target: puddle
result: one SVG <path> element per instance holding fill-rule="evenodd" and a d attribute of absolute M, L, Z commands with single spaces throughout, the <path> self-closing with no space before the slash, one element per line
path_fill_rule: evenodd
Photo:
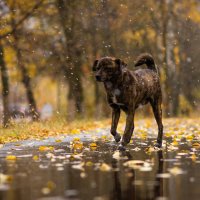
<path fill-rule="evenodd" d="M 0 167 L 0 199 L 5 200 L 27 200 L 32 199 L 47 200 L 82 199 L 87 200 L 140 199 L 179 199 L 183 200 L 192 199 L 198 199 L 200 195 L 199 184 L 200 186 L 200 168 L 199 149 L 192 149 L 190 143 L 185 142 L 183 148 L 182 144 L 175 149 L 169 149 L 170 144 L 166 141 L 162 150 L 155 150 L 152 148 L 153 138 L 143 140 L 135 138 L 133 142 L 128 146 L 127 151 L 122 153 L 117 151 L 117 144 L 104 134 L 108 130 L 104 130 L 103 135 L 99 130 L 97 135 L 94 133 L 84 133 L 76 136 L 61 136 L 41 141 L 27 141 L 4 145 L 0 150 L 0 158 L 1 162 Z"/>

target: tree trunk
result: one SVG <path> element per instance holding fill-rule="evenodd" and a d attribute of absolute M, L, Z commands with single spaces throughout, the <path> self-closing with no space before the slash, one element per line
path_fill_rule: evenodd
<path fill-rule="evenodd" d="M 6 127 L 8 126 L 10 120 L 9 105 L 9 82 L 8 73 L 5 62 L 4 61 L 4 54 L 3 47 L 1 43 L 1 40 L 0 42 L 0 70 L 1 74 L 2 88 L 3 107 L 3 126 Z"/>
<path fill-rule="evenodd" d="M 60 23 L 62 27 L 64 33 L 65 39 L 65 43 L 66 67 L 64 68 L 65 72 L 65 77 L 69 85 L 69 89 L 68 100 L 70 104 L 75 106 L 75 113 L 82 114 L 83 110 L 82 106 L 83 102 L 83 90 L 81 82 L 81 72 L 80 65 L 81 67 L 81 62 L 76 62 L 72 59 L 75 57 L 80 59 L 81 55 L 81 53 L 78 49 L 78 45 L 76 43 L 77 41 L 74 34 L 75 32 L 75 27 L 74 16 L 70 16 L 70 14 L 73 15 L 73 13 L 70 13 L 70 8 L 74 10 L 74 7 L 72 8 L 73 1 L 68 1 L 68 5 L 66 5 L 64 0 L 57 0 L 57 3 L 56 3 L 60 18 Z M 74 112 L 71 109 L 70 107 L 70 111 L 70 112 Z"/>
<path fill-rule="evenodd" d="M 176 22 L 174 14 L 174 1 L 172 0 L 168 0 L 168 13 L 169 17 L 168 24 L 168 42 L 167 47 L 168 45 L 167 52 L 167 63 L 169 71 L 169 79 L 168 79 L 170 87 L 170 94 L 171 106 L 170 115 L 172 116 L 176 116 L 178 115 L 179 97 L 179 88 L 180 90 L 179 83 L 179 73 L 177 64 L 175 61 L 175 54 L 174 52 L 176 41 L 175 31 L 176 27 Z"/>
<path fill-rule="evenodd" d="M 165 110 L 166 116 L 175 116 L 178 114 L 179 96 L 179 84 L 177 84 L 178 79 L 178 75 L 176 70 L 176 65 L 174 57 L 175 35 L 175 31 L 173 15 L 173 1 L 171 0 L 165 0 L 163 4 L 162 5 L 162 10 L 161 8 L 163 19 L 163 33 L 162 37 L 163 45 L 163 53 L 164 67 L 166 76 L 165 85 L 165 90 L 166 94 L 165 99 Z"/>
<path fill-rule="evenodd" d="M 35 121 L 39 120 L 39 113 L 37 109 L 36 102 L 34 97 L 33 90 L 31 84 L 31 79 L 28 74 L 28 72 L 26 68 L 23 63 L 22 58 L 21 50 L 20 49 L 18 43 L 18 36 L 16 31 L 13 35 L 15 41 L 14 42 L 14 47 L 16 52 L 17 62 L 18 67 L 21 72 L 22 78 L 22 83 L 23 83 L 26 90 L 26 94 L 29 106 L 29 114 L 30 114 L 33 121 Z"/>
<path fill-rule="evenodd" d="M 168 80 L 169 78 L 167 64 L 167 27 L 168 21 L 167 8 L 166 3 L 161 3 L 161 10 L 163 14 L 162 17 L 162 27 L 163 31 L 162 35 L 163 51 L 163 61 L 164 61 L 163 65 L 164 71 L 166 76 L 164 84 L 164 94 L 165 92 L 164 99 L 165 115 L 167 118 L 169 115 L 169 89 Z"/>

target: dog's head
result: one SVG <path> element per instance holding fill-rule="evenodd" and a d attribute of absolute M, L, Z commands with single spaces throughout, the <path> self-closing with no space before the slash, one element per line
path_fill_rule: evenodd
<path fill-rule="evenodd" d="M 124 68 L 128 65 L 125 63 L 120 59 L 118 59 L 110 57 L 104 57 L 97 60 L 95 60 L 93 65 L 92 69 L 95 75 L 96 80 L 102 82 L 110 81 L 118 78 L 119 76 L 122 72 L 123 68 Z"/>

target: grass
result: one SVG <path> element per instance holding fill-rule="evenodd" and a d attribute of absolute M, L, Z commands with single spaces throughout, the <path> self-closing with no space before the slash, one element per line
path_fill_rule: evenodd
<path fill-rule="evenodd" d="M 72 122 L 67 121 L 63 119 L 53 119 L 51 120 L 39 122 L 28 122 L 24 121 L 19 123 L 11 123 L 9 127 L 7 128 L 0 128 L 0 143 L 2 144 L 10 142 L 15 142 L 20 140 L 35 139 L 43 139 L 52 136 L 56 136 L 62 134 L 76 134 L 83 130 L 88 131 L 93 129 L 100 128 L 107 126 L 110 124 L 110 119 L 105 119 L 100 121 L 88 120 L 76 120 Z"/>
<path fill-rule="evenodd" d="M 84 119 L 76 120 L 71 122 L 67 121 L 63 118 L 52 119 L 47 121 L 39 122 L 28 122 L 12 123 L 9 128 L 0 128 L 0 143 L 2 144 L 10 142 L 16 142 L 22 140 L 32 139 L 39 140 L 47 138 L 47 137 L 56 136 L 63 134 L 69 135 L 70 134 L 77 134 L 84 130 L 84 131 L 88 131 L 100 128 L 110 127 L 111 119 L 104 119 L 97 121 L 92 120 L 94 119 Z M 166 137 L 180 138 L 183 137 L 195 137 L 198 141 L 200 137 L 200 119 L 196 118 L 171 118 L 169 119 L 164 119 L 164 132 Z M 152 128 L 153 132 L 157 135 L 157 126 L 155 122 L 154 118 L 144 118 L 146 119 L 137 118 L 135 121 L 135 133 L 137 133 L 137 136 L 144 138 L 148 137 L 147 132 L 147 128 Z M 122 118 L 118 127 L 119 132 L 123 133 L 125 118 Z"/>

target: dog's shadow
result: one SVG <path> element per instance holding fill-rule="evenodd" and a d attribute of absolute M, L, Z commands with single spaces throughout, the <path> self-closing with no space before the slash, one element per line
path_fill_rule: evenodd
<path fill-rule="evenodd" d="M 124 178 L 123 176 L 125 176 L 126 175 L 121 173 L 119 165 L 120 165 L 119 160 L 113 159 L 112 162 L 112 166 L 114 170 L 113 175 L 113 190 L 111 193 L 111 199 L 117 200 L 130 199 L 140 199 L 141 195 L 142 194 L 138 194 L 142 191 L 137 190 L 136 186 L 134 183 L 135 179 L 136 181 L 135 171 L 134 169 L 130 169 L 129 172 L 129 176 L 128 180 L 126 184 L 125 190 L 122 190 L 122 179 Z M 163 196 L 163 180 L 160 178 L 156 177 L 157 174 L 159 174 L 163 173 L 163 154 L 162 150 L 158 150 L 160 151 L 157 151 L 157 159 L 158 165 L 155 176 L 155 184 L 153 190 L 153 199 L 155 199 L 157 197 Z M 129 151 L 125 151 L 120 153 L 122 153 L 122 156 L 125 156 L 129 159 L 127 160 L 133 160 L 133 158 Z M 147 197 L 146 199 L 152 199 L 152 195 L 151 197 Z"/>

